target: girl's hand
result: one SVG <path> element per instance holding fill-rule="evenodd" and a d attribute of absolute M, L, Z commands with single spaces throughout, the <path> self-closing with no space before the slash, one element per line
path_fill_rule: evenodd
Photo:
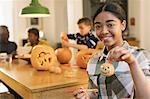
<path fill-rule="evenodd" d="M 79 89 L 74 91 L 73 94 L 75 98 L 76 99 L 90 99 L 90 98 L 86 90 L 82 88 Z"/>
<path fill-rule="evenodd" d="M 133 57 L 133 53 L 132 55 L 129 51 L 122 47 L 118 47 L 118 46 L 110 50 L 108 57 L 108 60 L 110 63 L 114 61 L 124 61 L 128 63 L 130 65 L 136 62 L 136 60 L 134 56 Z"/>

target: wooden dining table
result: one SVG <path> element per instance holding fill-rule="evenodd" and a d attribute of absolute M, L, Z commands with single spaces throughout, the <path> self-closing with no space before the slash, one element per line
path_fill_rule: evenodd
<path fill-rule="evenodd" d="M 73 98 L 72 91 L 82 86 L 86 88 L 87 86 L 88 79 L 87 74 L 85 69 L 81 69 L 77 66 L 67 65 L 60 65 L 60 66 L 62 69 L 62 73 L 58 74 L 52 73 L 48 71 L 38 71 L 32 67 L 32 65 L 27 63 L 26 61 L 19 59 L 15 59 L 11 64 L 7 63 L 0 63 L 0 80 L 2 81 L 8 86 L 21 96 L 24 99 L 71 99 Z"/>

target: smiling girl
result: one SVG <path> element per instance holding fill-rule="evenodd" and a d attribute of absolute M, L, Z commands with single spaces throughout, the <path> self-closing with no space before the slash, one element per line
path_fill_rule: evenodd
<path fill-rule="evenodd" d="M 91 99 L 95 98 L 102 99 L 122 99 L 120 98 L 131 99 L 135 98 L 144 99 L 150 99 L 150 82 L 148 78 L 150 78 L 150 57 L 147 55 L 150 55 L 147 51 L 139 49 L 129 45 L 126 41 L 123 40 L 122 35 L 126 28 L 126 15 L 124 11 L 121 6 L 116 3 L 111 2 L 107 2 L 103 4 L 101 4 L 94 17 L 93 20 L 96 33 L 100 40 L 104 43 L 105 47 L 104 47 L 103 51 L 96 54 L 91 58 L 88 64 L 87 70 L 89 77 L 89 84 L 88 88 L 91 89 L 98 89 L 98 93 L 92 92 L 86 92 L 88 91 L 82 88 L 73 92 L 75 98 L 80 99 Z M 112 63 L 115 69 L 115 74 L 109 77 L 107 77 L 101 74 L 99 69 L 102 64 L 107 62 Z"/>

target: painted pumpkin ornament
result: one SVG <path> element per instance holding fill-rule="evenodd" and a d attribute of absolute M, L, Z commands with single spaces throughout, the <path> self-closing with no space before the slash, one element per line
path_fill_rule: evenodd
<path fill-rule="evenodd" d="M 65 47 L 63 48 L 59 48 L 55 50 L 55 53 L 59 62 L 62 64 L 68 64 L 72 57 L 72 54 L 70 49 Z"/>
<path fill-rule="evenodd" d="M 112 64 L 108 63 L 105 63 L 100 66 L 100 70 L 101 74 L 107 77 L 108 77 L 112 76 L 115 72 L 114 66 Z"/>
<path fill-rule="evenodd" d="M 38 70 L 49 70 L 50 72 L 59 73 L 61 72 L 61 68 L 59 66 L 59 61 L 58 63 L 57 58 L 53 49 L 54 48 L 49 47 L 51 46 L 43 45 L 35 45 L 37 46 L 33 47 L 31 54 L 31 63 L 34 68 Z"/>

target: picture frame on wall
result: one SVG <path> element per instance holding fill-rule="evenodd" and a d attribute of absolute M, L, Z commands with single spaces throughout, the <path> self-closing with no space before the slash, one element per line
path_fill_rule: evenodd
<path fill-rule="evenodd" d="M 43 23 L 42 18 L 28 18 L 27 21 L 27 27 L 32 27 L 40 29 L 43 29 L 43 26 L 42 21 Z"/>
<path fill-rule="evenodd" d="M 39 18 L 31 18 L 30 23 L 32 25 L 39 25 Z"/>

